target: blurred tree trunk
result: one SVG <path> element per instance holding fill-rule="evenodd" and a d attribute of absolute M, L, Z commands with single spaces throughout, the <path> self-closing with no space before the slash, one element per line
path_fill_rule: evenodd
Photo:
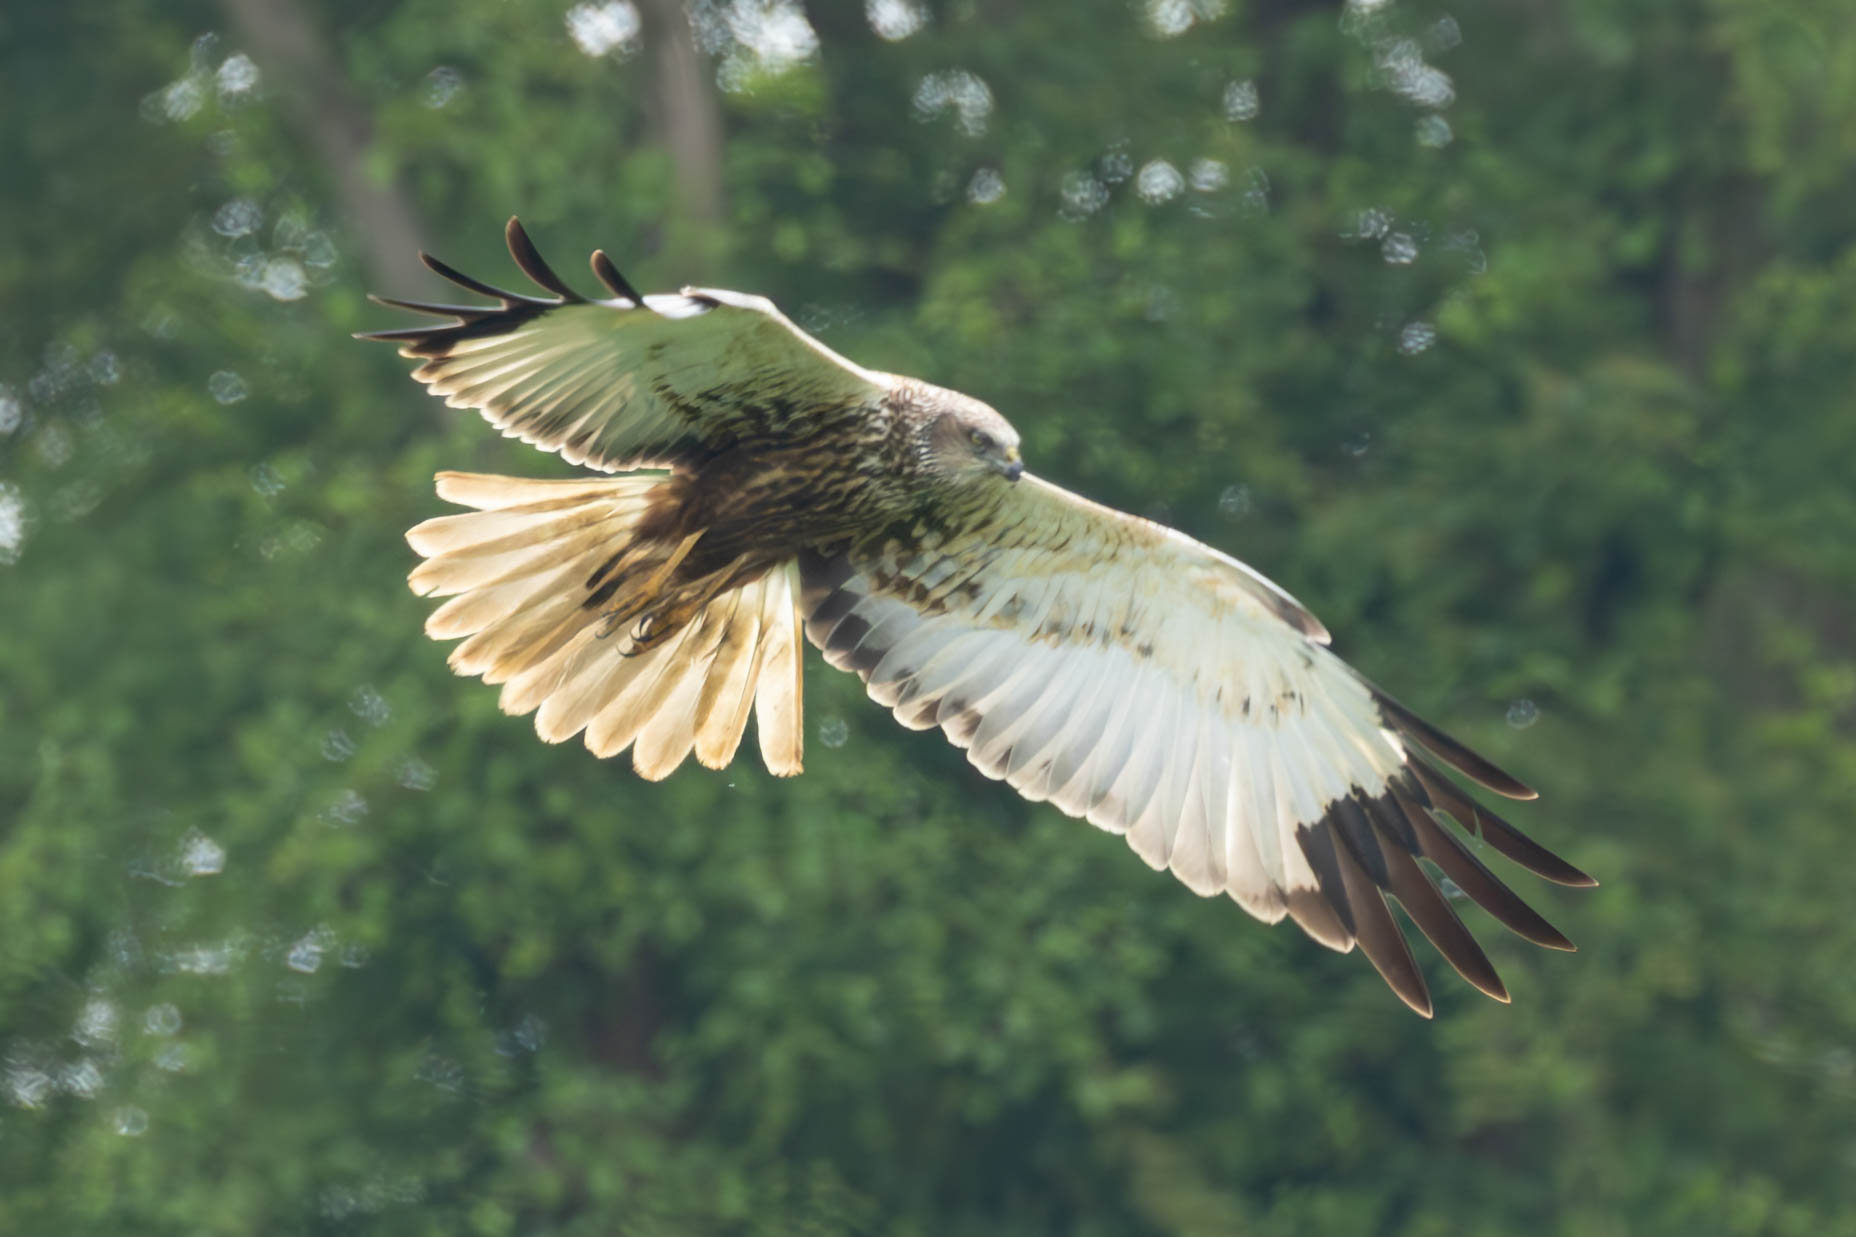
<path fill-rule="evenodd" d="M 666 230 L 666 254 L 681 277 L 693 282 L 702 279 L 715 256 L 724 209 L 722 152 L 724 140 L 722 118 L 709 65 L 696 43 L 684 0 L 641 0 L 646 37 L 654 56 L 653 110 L 655 123 L 672 162 L 675 182 L 677 216 Z"/>
<path fill-rule="evenodd" d="M 278 87 L 286 108 L 326 171 L 350 235 L 360 244 L 369 276 L 378 287 L 405 296 L 430 279 L 417 257 L 425 231 L 407 197 L 390 181 L 383 182 L 366 168 L 372 129 L 364 108 L 352 97 L 344 73 L 305 10 L 294 0 L 222 0 L 222 6 L 239 40 Z"/>

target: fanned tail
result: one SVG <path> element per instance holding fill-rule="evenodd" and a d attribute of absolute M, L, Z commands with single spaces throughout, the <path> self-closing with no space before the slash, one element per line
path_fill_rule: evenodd
<path fill-rule="evenodd" d="M 645 779 L 663 779 L 693 751 L 702 764 L 719 770 L 732 762 L 752 708 L 764 761 L 777 776 L 799 773 L 803 754 L 796 567 L 790 563 L 726 591 L 721 574 L 697 588 L 668 586 L 697 535 L 669 544 L 636 535 L 664 476 L 629 476 L 588 480 L 538 481 L 448 471 L 436 477 L 439 496 L 477 511 L 429 520 L 407 532 L 408 543 L 426 559 L 408 581 L 418 594 L 451 597 L 427 619 L 426 632 L 435 639 L 465 638 L 450 655 L 452 669 L 502 686 L 501 707 L 513 716 L 535 711 L 538 736 L 553 743 L 584 733 L 587 747 L 602 758 L 632 749 L 634 767 Z"/>

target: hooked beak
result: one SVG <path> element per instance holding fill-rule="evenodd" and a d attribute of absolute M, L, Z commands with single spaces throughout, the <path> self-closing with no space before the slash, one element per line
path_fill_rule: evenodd
<path fill-rule="evenodd" d="M 1002 471 L 1008 481 L 1017 482 L 1023 474 L 1024 468 L 1018 447 L 1010 447 L 1005 454 L 1005 466 Z"/>

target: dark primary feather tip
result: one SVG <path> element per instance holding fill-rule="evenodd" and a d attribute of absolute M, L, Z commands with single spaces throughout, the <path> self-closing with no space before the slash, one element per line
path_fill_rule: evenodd
<path fill-rule="evenodd" d="M 419 260 L 432 272 L 461 287 L 498 300 L 510 305 L 533 299 L 498 288 L 466 274 L 424 251 L 419 251 Z"/>
<path fill-rule="evenodd" d="M 1373 695 L 1385 718 L 1397 732 L 1415 741 L 1448 766 L 1495 793 L 1516 800 L 1538 799 L 1538 792 L 1444 732 L 1419 717 L 1377 686 L 1362 679 Z"/>
<path fill-rule="evenodd" d="M 1390 878 L 1385 853 L 1360 802 L 1352 797 L 1338 799 L 1331 805 L 1329 818 L 1337 828 L 1342 844 L 1350 849 L 1354 857 L 1378 886 L 1387 887 Z"/>
<path fill-rule="evenodd" d="M 1490 847 L 1544 879 L 1569 887 L 1588 887 L 1593 883 L 1591 877 L 1556 854 L 1527 836 L 1494 812 L 1478 803 L 1453 783 L 1420 761 L 1410 763 L 1411 773 L 1431 804 L 1449 813 L 1467 831 L 1482 838 Z"/>
<path fill-rule="evenodd" d="M 1468 898 L 1517 935 L 1542 947 L 1560 950 L 1572 950 L 1571 942 L 1496 877 L 1465 845 L 1446 832 L 1425 803 L 1394 782 L 1392 786 L 1393 798 L 1407 817 L 1420 842 L 1420 853 L 1436 865 Z"/>
<path fill-rule="evenodd" d="M 1459 974 L 1480 991 L 1495 1000 L 1508 1003 L 1510 998 L 1506 988 L 1488 957 L 1414 858 L 1401 849 L 1394 848 L 1387 851 L 1392 879 L 1389 890 L 1409 917 Z"/>
<path fill-rule="evenodd" d="M 352 333 L 351 337 L 357 340 L 387 342 L 417 341 L 429 337 L 435 328 L 427 326 L 398 328 L 374 331 Z"/>
<path fill-rule="evenodd" d="M 495 311 L 493 307 L 455 305 L 406 300 L 370 293 L 367 299 L 382 306 L 442 317 L 454 317 L 466 320 L 485 316 Z"/>
<path fill-rule="evenodd" d="M 506 225 L 505 238 L 510 254 L 520 269 L 536 284 L 560 297 L 567 303 L 579 303 L 585 299 L 570 287 L 543 259 L 517 217 L 512 216 Z"/>
<path fill-rule="evenodd" d="M 1311 870 L 1315 874 L 1319 890 L 1348 936 L 1357 935 L 1357 927 L 1346 892 L 1333 831 L 1324 820 L 1298 826 L 1295 835 Z"/>
<path fill-rule="evenodd" d="M 616 296 L 629 300 L 638 306 L 643 306 L 643 298 L 622 274 L 602 249 L 596 249 L 589 258 L 592 271 L 602 284 Z"/>
<path fill-rule="evenodd" d="M 1413 1011 L 1426 1018 L 1432 1017 L 1433 1009 L 1427 986 L 1405 939 L 1372 876 L 1353 854 L 1350 847 L 1343 845 L 1336 848 L 1336 860 L 1345 894 L 1356 924 L 1356 940 L 1363 953 L 1400 999 Z"/>

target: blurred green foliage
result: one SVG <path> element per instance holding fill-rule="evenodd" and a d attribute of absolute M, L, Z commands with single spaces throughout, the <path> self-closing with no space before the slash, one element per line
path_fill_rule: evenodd
<path fill-rule="evenodd" d="M 1842 0 L 1568 0 L 1450 12 L 1434 0 L 1099 0 L 1007 4 L 898 0 L 699 4 L 696 85 L 721 121 L 712 150 L 672 142 L 663 3 L 73 0 L 0 13 L 0 224 L 0 943 L 0 1231 L 21 1233 L 796 1234 L 1831 1234 L 1856 1232 L 1856 953 L 1843 834 L 1856 793 L 1856 414 L 1856 13 Z M 511 280 L 498 225 L 516 211 L 561 268 L 601 244 L 647 289 L 698 279 L 768 294 L 851 357 L 973 392 L 1016 420 L 1036 471 L 1242 554 L 1314 606 L 1365 672 L 1544 789 L 1516 818 L 1606 882 L 1591 895 L 1529 889 L 1584 948 L 1561 957 L 1484 932 L 1517 997 L 1498 1007 L 1438 972 L 1439 1019 L 1412 1019 L 1366 967 L 1153 876 L 1119 842 L 986 782 L 934 736 L 909 734 L 813 660 L 805 777 L 685 769 L 663 786 L 535 738 L 423 639 L 401 530 L 439 509 L 429 478 L 441 466 L 543 474 L 561 467 L 420 396 L 396 357 L 346 335 L 388 321 L 360 297 L 386 270 L 315 125 L 335 117 L 359 142 L 362 181 L 398 197 L 430 246 L 470 272 Z M 342 98 L 313 94 L 240 41 L 255 13 L 307 22 Z M 721 176 L 710 219 L 675 187 L 706 158 Z"/>

